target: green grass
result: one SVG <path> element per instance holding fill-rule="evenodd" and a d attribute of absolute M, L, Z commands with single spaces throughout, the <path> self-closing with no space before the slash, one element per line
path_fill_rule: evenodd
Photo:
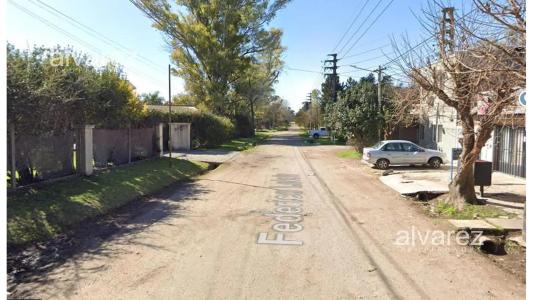
<path fill-rule="evenodd" d="M 446 218 L 459 219 L 474 219 L 493 218 L 497 218 L 501 216 L 513 217 L 517 216 L 515 214 L 507 212 L 497 207 L 492 206 L 488 205 L 477 205 L 465 204 L 462 210 L 458 211 L 454 206 L 443 201 L 440 201 L 436 203 L 434 211 L 438 215 Z"/>
<path fill-rule="evenodd" d="M 246 138 L 239 138 L 233 139 L 217 147 L 217 149 L 221 149 L 231 151 L 242 151 L 250 149 L 261 143 L 272 135 L 272 131 L 258 131 L 254 137 Z"/>
<path fill-rule="evenodd" d="M 357 159 L 355 160 L 361 159 L 362 155 L 360 152 L 353 150 L 349 149 L 351 150 L 344 150 L 336 153 L 337 156 L 341 158 L 352 159 Z"/>
<path fill-rule="evenodd" d="M 118 167 L 102 173 L 88 177 L 78 177 L 37 188 L 33 188 L 17 191 L 7 197 L 7 235 L 8 243 L 14 245 L 47 239 L 72 227 L 88 218 L 104 214 L 109 211 L 139 197 L 154 193 L 178 181 L 188 179 L 208 169 L 208 165 L 204 163 L 173 159 L 171 169 L 169 165 L 169 158 L 162 158 L 154 160 L 148 160 L 129 166 Z"/>
<path fill-rule="evenodd" d="M 299 137 L 301 137 L 306 139 L 310 138 L 309 137 L 308 131 L 307 131 L 303 130 L 305 131 L 300 131 L 299 133 Z"/>

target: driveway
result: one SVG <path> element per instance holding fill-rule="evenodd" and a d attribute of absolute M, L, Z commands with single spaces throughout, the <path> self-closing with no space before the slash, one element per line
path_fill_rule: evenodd
<path fill-rule="evenodd" d="M 495 266 L 486 258 L 465 247 L 454 243 L 439 245 L 417 242 L 410 244 L 397 243 L 399 234 L 410 232 L 422 235 L 429 231 L 448 230 L 446 223 L 429 219 L 391 189 L 383 185 L 375 174 L 369 174 L 359 162 L 336 157 L 339 146 L 302 146 L 297 130 L 277 134 L 264 145 L 249 153 L 242 153 L 196 181 L 178 188 L 167 197 L 150 199 L 155 205 L 132 219 L 132 223 L 145 225 L 142 229 L 113 235 L 96 250 L 81 253 L 35 280 L 17 286 L 17 295 L 46 298 L 115 299 L 384 299 L 396 298 L 417 299 L 524 299 L 525 283 Z"/>

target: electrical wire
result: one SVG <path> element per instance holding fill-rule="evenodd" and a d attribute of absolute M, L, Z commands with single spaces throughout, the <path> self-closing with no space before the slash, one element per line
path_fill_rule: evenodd
<path fill-rule="evenodd" d="M 365 24 L 367 20 L 371 17 L 374 12 L 379 6 L 383 0 L 379 0 L 378 2 L 371 11 L 366 17 L 356 30 L 350 37 L 339 51 L 339 53 L 342 53 L 346 46 L 351 42 L 354 37 Z"/>
<path fill-rule="evenodd" d="M 359 37 L 351 46 L 346 52 L 345 54 L 341 59 L 345 57 L 365 35 L 369 30 L 377 21 L 390 6 L 394 1 L 395 0 L 391 0 L 382 10 L 376 17 L 373 21 L 365 30 Z"/>
<path fill-rule="evenodd" d="M 333 53 L 344 39 L 347 34 L 351 29 L 355 23 L 358 19 L 361 14 L 364 10 L 369 2 L 369 0 L 366 0 L 362 8 L 358 10 L 358 14 L 353 19 L 349 26 L 340 39 L 335 46 L 331 52 L 332 53 Z"/>
<path fill-rule="evenodd" d="M 43 17 L 27 8 L 17 3 L 12 0 L 7 1 L 16 8 L 33 18 L 39 21 L 54 30 L 83 45 L 97 54 L 102 57 L 108 60 L 112 60 L 113 59 L 104 54 L 102 50 L 95 46 L 89 43 L 77 36 L 63 29 L 52 22 Z M 160 85 L 164 82 L 156 80 L 149 76 L 148 75 L 148 80 L 155 84 Z M 130 67 L 125 67 L 132 70 L 137 71 L 135 69 Z M 141 74 L 144 72 L 136 72 Z"/>

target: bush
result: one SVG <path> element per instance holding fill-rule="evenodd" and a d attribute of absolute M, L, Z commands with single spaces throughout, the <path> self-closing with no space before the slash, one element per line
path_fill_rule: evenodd
<path fill-rule="evenodd" d="M 234 133 L 235 127 L 231 121 L 227 118 L 223 117 L 207 112 L 180 112 L 172 113 L 171 118 L 172 122 L 178 122 L 191 123 L 191 141 L 194 141 L 193 146 L 196 147 L 216 147 L 231 139 Z M 165 113 L 157 111 L 149 111 L 140 126 L 154 126 L 160 123 L 164 123 L 168 122 L 168 113 Z"/>
<path fill-rule="evenodd" d="M 249 116 L 240 114 L 242 115 L 237 115 L 235 118 L 235 135 L 238 137 L 250 137 L 254 136 L 254 130 L 253 125 Z"/>

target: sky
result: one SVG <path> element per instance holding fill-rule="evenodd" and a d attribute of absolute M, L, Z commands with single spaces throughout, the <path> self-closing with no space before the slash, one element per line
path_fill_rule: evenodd
<path fill-rule="evenodd" d="M 340 79 L 344 82 L 350 75 L 356 79 L 369 73 L 349 66 L 354 64 L 362 68 L 373 69 L 395 57 L 390 42 L 392 37 L 398 38 L 405 35 L 415 41 L 422 41 L 424 33 L 414 14 L 420 10 L 427 0 L 292 0 L 269 25 L 283 30 L 282 44 L 287 48 L 283 55 L 285 66 L 275 87 L 276 94 L 287 100 L 293 110 L 298 110 L 311 89 L 319 89 L 323 78 L 323 62 L 329 53 L 338 53 Z M 100 66 L 109 61 L 117 62 L 123 66 L 128 78 L 135 86 L 139 94 L 158 90 L 163 97 L 168 98 L 168 76 L 169 52 L 162 34 L 151 26 L 152 22 L 127 0 L 7 0 L 7 40 L 18 48 L 25 49 L 35 46 L 72 46 L 75 50 L 86 53 L 91 57 L 94 65 Z M 183 82 L 180 78 L 172 77 L 172 95 L 184 92 Z M 398 74 L 396 70 L 390 68 L 384 72 L 391 75 Z"/>

